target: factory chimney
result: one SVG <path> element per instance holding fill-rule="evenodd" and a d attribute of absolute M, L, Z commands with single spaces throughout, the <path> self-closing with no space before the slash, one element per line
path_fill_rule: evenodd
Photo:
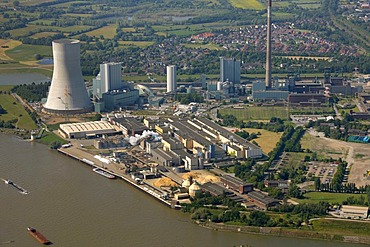
<path fill-rule="evenodd" d="M 271 70 L 271 12 L 272 0 L 268 0 L 267 15 L 267 32 L 266 51 L 266 72 L 265 83 L 267 88 L 271 88 L 271 79 L 272 75 Z"/>

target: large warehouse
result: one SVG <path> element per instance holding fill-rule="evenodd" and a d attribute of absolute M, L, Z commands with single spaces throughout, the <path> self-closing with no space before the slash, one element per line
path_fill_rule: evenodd
<path fill-rule="evenodd" d="M 120 131 L 113 126 L 113 125 L 106 121 L 92 121 L 94 122 L 76 123 L 61 124 L 58 131 L 61 135 L 66 138 L 92 138 L 99 137 L 103 135 L 111 135 L 119 133 Z"/>

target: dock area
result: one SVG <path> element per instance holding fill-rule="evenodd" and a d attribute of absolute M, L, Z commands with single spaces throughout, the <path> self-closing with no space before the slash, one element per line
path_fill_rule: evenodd
<path fill-rule="evenodd" d="M 176 202 L 164 196 L 167 193 L 147 183 L 143 180 L 139 182 L 134 180 L 130 175 L 125 172 L 125 165 L 116 163 L 117 162 L 106 163 L 101 160 L 96 158 L 96 155 L 91 154 L 74 146 L 67 148 L 60 148 L 56 150 L 63 154 L 73 158 L 81 162 L 94 168 L 98 168 L 112 174 L 118 178 L 122 179 L 130 184 L 155 198 L 161 202 L 172 208 L 178 209 L 182 207 L 176 204 Z"/>

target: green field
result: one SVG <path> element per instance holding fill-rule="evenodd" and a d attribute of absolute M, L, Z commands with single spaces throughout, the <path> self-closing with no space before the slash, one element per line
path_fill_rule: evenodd
<path fill-rule="evenodd" d="M 0 115 L 0 120 L 7 121 L 13 120 L 17 120 L 16 127 L 20 128 L 21 129 L 26 129 L 28 130 L 37 128 L 37 126 L 30 117 L 26 111 L 23 107 L 13 96 L 6 94 L 0 94 L 0 105 L 8 112 L 5 114 Z"/>
<path fill-rule="evenodd" d="M 9 50 L 8 49 L 5 53 L 6 55 L 17 61 L 35 61 L 35 54 L 39 54 L 46 57 L 51 57 L 52 55 L 52 47 L 50 46 L 30 45 L 23 44 L 13 49 Z"/>
<path fill-rule="evenodd" d="M 27 35 L 30 31 L 35 31 L 42 28 L 42 26 L 30 25 L 29 26 L 22 28 L 10 30 L 9 32 L 12 36 L 13 37 L 18 37 Z"/>
<path fill-rule="evenodd" d="M 234 8 L 250 9 L 261 10 L 265 8 L 263 4 L 256 0 L 229 0 L 232 6 L 236 7 Z"/>
<path fill-rule="evenodd" d="M 287 111 L 286 107 L 247 107 L 242 109 L 228 108 L 219 109 L 219 113 L 222 115 L 231 114 L 229 115 L 234 115 L 237 119 L 241 121 L 256 120 L 268 120 L 272 118 L 270 117 L 277 117 L 283 119 L 287 119 Z"/>
<path fill-rule="evenodd" d="M 37 39 L 51 36 L 57 34 L 56 32 L 39 32 L 41 33 L 37 33 L 29 37 L 31 37 Z"/>
<path fill-rule="evenodd" d="M 352 196 L 356 198 L 360 197 L 361 195 L 361 194 L 338 193 L 323 192 L 310 192 L 304 194 L 305 199 L 294 199 L 294 200 L 299 202 L 300 203 L 317 203 L 320 201 L 324 201 L 333 204 L 340 204 L 347 199 L 347 198 Z M 362 195 L 366 198 L 366 193 Z"/>
<path fill-rule="evenodd" d="M 312 220 L 313 230 L 325 233 L 331 234 L 335 233 L 337 235 L 344 235 L 342 236 L 350 235 L 369 236 L 370 230 L 370 222 L 350 221 L 338 220 L 321 219 L 317 220 Z"/>
<path fill-rule="evenodd" d="M 44 131 L 42 137 L 37 141 L 43 144 L 48 145 L 52 144 L 54 142 L 60 142 L 61 144 L 65 144 L 69 142 L 65 140 L 60 137 L 52 132 L 50 132 Z"/>
<path fill-rule="evenodd" d="M 115 38 L 114 37 L 116 33 L 116 26 L 114 25 L 109 25 L 86 33 L 86 35 L 94 37 L 104 36 L 104 38 L 109 39 Z"/>

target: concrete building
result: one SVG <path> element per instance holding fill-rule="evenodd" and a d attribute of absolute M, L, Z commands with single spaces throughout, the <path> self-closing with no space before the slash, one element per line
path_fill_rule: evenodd
<path fill-rule="evenodd" d="M 287 100 L 289 94 L 288 90 L 278 90 L 274 88 L 270 89 L 267 90 L 266 83 L 260 82 L 254 82 L 252 85 L 252 96 L 254 101 L 266 100 L 270 101 L 271 100 Z M 279 89 L 281 88 L 285 88 L 287 89 L 287 87 L 277 85 Z"/>
<path fill-rule="evenodd" d="M 122 76 L 120 63 L 105 63 L 100 65 L 100 71 L 96 78 L 93 81 L 93 95 L 95 111 L 97 112 L 106 111 L 110 111 L 121 108 L 125 108 L 126 109 L 134 105 L 139 104 L 139 90 L 135 89 L 131 87 L 126 83 L 122 82 L 121 78 Z"/>
<path fill-rule="evenodd" d="M 126 109 L 138 103 L 139 97 L 139 91 L 135 89 L 124 89 L 120 90 L 115 90 L 107 92 L 102 95 L 102 99 L 104 103 L 104 110 L 107 111 L 112 111 L 112 110 L 121 108 Z"/>
<path fill-rule="evenodd" d="M 69 39 L 60 39 L 52 42 L 54 67 L 51 85 L 48 94 L 47 100 L 44 106 L 44 112 L 55 114 L 69 114 L 82 113 L 92 111 L 92 104 L 89 98 L 82 74 L 80 63 L 80 44 L 79 40 Z"/>
<path fill-rule="evenodd" d="M 167 67 L 167 93 L 172 93 L 176 92 L 177 87 L 176 76 L 176 66 L 174 65 L 170 65 L 168 66 Z"/>
<path fill-rule="evenodd" d="M 91 138 L 100 137 L 103 135 L 109 135 L 118 134 L 120 131 L 108 122 L 106 121 L 94 121 L 92 122 L 76 123 L 60 124 L 58 131 L 63 137 L 72 139 L 75 138 Z"/>
<path fill-rule="evenodd" d="M 236 58 L 227 58 L 221 57 L 220 60 L 220 81 L 223 82 L 229 81 L 230 82 L 234 84 L 239 84 L 240 82 L 240 61 L 235 59 Z"/>
<path fill-rule="evenodd" d="M 99 97 L 100 98 L 102 98 L 102 94 L 112 90 L 118 90 L 123 88 L 123 84 L 121 79 L 122 75 L 121 71 L 122 69 L 121 64 L 119 63 L 103 63 L 105 64 L 100 64 L 100 71 L 96 78 L 94 79 L 93 80 L 93 94 Z"/>

